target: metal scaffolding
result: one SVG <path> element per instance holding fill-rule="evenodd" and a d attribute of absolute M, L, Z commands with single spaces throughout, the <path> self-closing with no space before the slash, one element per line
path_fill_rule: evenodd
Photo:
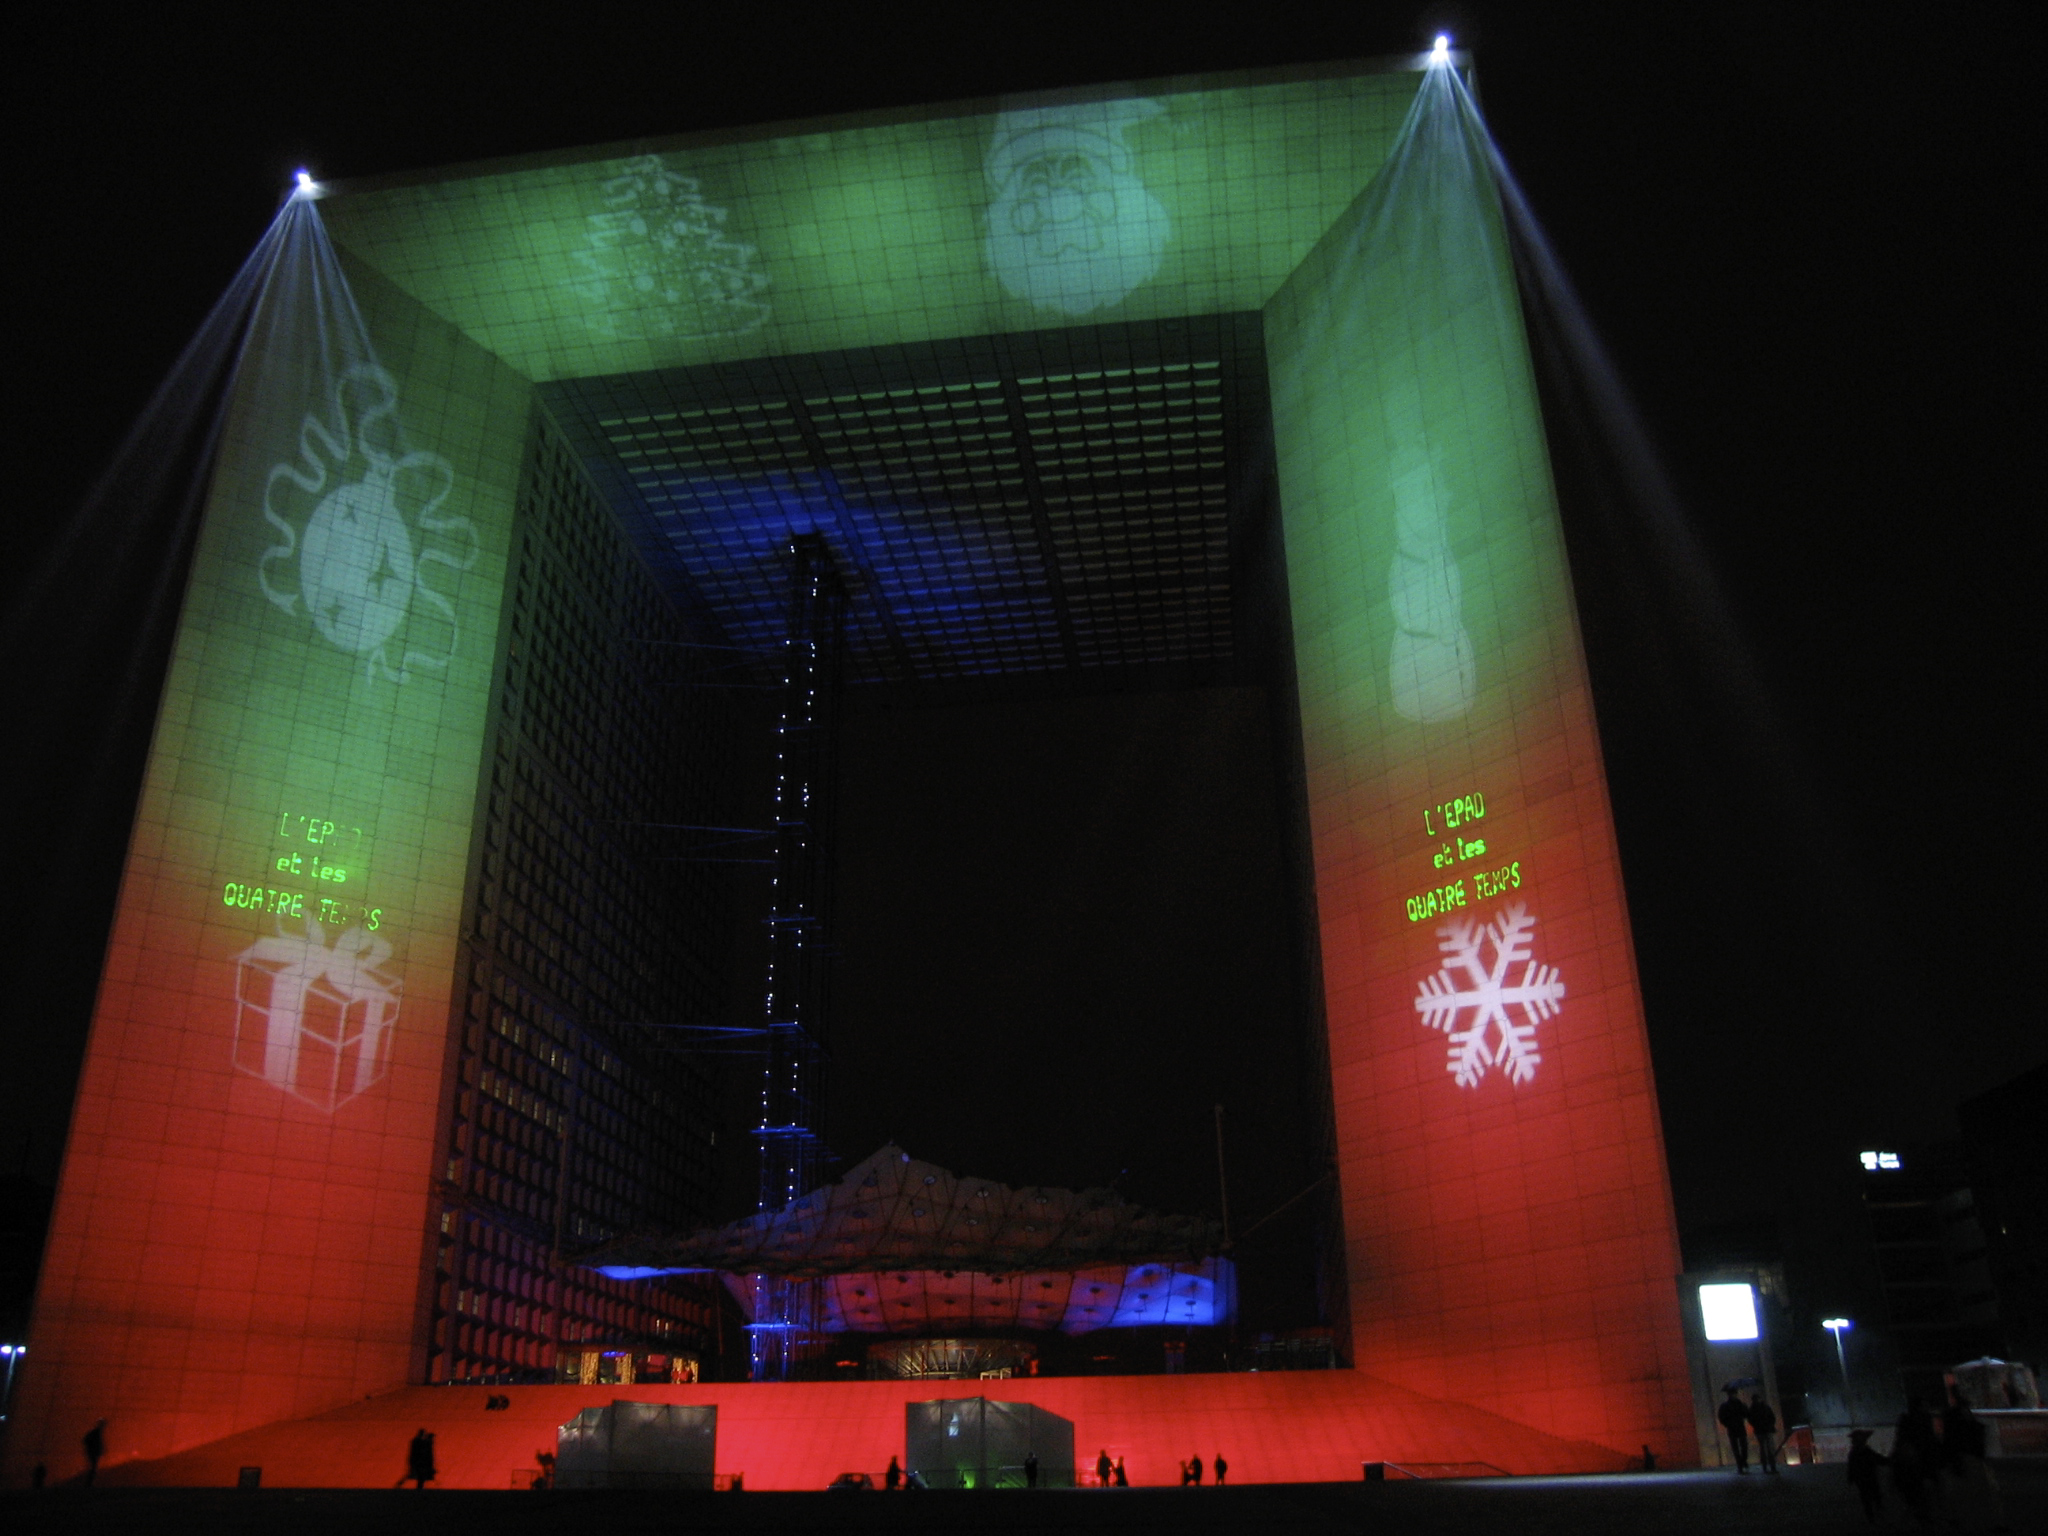
<path fill-rule="evenodd" d="M 823 1173 L 822 1112 L 824 1043 L 829 995 L 832 817 L 837 748 L 837 697 L 848 594 L 824 537 L 811 533 L 792 537 L 785 549 L 790 563 L 788 613 L 776 743 L 773 884 L 768 918 L 768 958 L 764 1001 L 767 1051 L 756 1134 L 759 1146 L 759 1212 L 780 1211 L 819 1183 Z M 749 1331 L 754 1379 L 782 1379 L 821 1331 L 816 1281 L 759 1273 L 751 1277 L 755 1300 Z"/>

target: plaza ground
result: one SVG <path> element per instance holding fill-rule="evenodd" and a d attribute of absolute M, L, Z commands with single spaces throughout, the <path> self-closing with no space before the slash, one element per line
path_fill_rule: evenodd
<path fill-rule="evenodd" d="M 607 1536 L 643 1531 L 756 1532 L 811 1530 L 939 1532 L 1236 1531 L 1415 1533 L 1419 1536 L 1464 1536 L 1468 1533 L 1656 1533 L 1661 1536 L 1868 1532 L 1840 1467 L 1824 1465 L 1767 1477 L 1700 1472 L 1332 1484 L 1272 1484 L 1215 1490 L 1154 1489 L 912 1494 L 770 1493 L 504 1492 L 71 1488 L 0 1496 L 0 1525 L 20 1536 L 76 1532 L 225 1536 L 262 1532 L 459 1536 L 471 1531 L 503 1536 L 605 1529 Z M 2048 1532 L 2048 1460 L 1999 1465 L 2008 1529 Z M 1963 1529 L 1990 1529 L 1988 1510 L 1967 1509 Z M 1893 1503 L 1879 1529 L 1908 1530 L 1910 1523 Z"/>

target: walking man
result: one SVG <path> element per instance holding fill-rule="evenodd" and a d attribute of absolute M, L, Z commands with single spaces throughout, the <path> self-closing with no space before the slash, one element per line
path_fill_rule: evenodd
<path fill-rule="evenodd" d="M 434 1454 L 435 1436 L 422 1426 L 409 1444 L 406 1474 L 399 1479 L 397 1487 L 411 1481 L 420 1490 L 437 1476 Z"/>
<path fill-rule="evenodd" d="M 107 1421 L 102 1417 L 82 1438 L 82 1447 L 87 1461 L 86 1486 L 91 1487 L 96 1479 L 97 1469 L 105 1450 L 104 1428 Z"/>
<path fill-rule="evenodd" d="M 1228 1463 L 1219 1451 L 1213 1459 L 1215 1485 L 1221 1487 L 1225 1485 L 1228 1468 Z"/>
<path fill-rule="evenodd" d="M 1754 1395 L 1748 1410 L 1748 1420 L 1756 1439 L 1759 1464 L 1764 1472 L 1775 1475 L 1777 1471 L 1775 1434 L 1777 1426 L 1777 1416 L 1760 1389 Z"/>
<path fill-rule="evenodd" d="M 1099 1452 L 1095 1465 L 1099 1486 L 1106 1488 L 1112 1485 L 1113 1464 L 1107 1453 L 1106 1448 L 1102 1448 Z"/>
<path fill-rule="evenodd" d="M 1846 1468 L 1848 1480 L 1857 1492 L 1868 1523 L 1877 1525 L 1882 1504 L 1882 1496 L 1878 1467 L 1889 1464 L 1889 1458 L 1870 1447 L 1871 1430 L 1863 1429 L 1851 1430 Z"/>
<path fill-rule="evenodd" d="M 1203 1481 L 1204 1471 L 1204 1463 L 1198 1454 L 1191 1458 L 1188 1464 L 1189 1478 L 1192 1485 L 1199 1487 Z"/>
<path fill-rule="evenodd" d="M 1717 1412 L 1717 1417 L 1729 1439 L 1738 1474 L 1746 1473 L 1748 1457 L 1748 1414 L 1736 1388 L 1731 1386 L 1724 1389 L 1726 1395 Z"/>

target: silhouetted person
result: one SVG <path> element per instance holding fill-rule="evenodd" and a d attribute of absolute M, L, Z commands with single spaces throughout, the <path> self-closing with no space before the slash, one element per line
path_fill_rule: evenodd
<path fill-rule="evenodd" d="M 901 1486 L 903 1479 L 903 1475 L 898 1458 L 892 1454 L 884 1475 L 885 1491 L 897 1491 Z"/>
<path fill-rule="evenodd" d="M 1967 1501 L 1984 1506 L 1981 1511 L 1993 1529 L 2006 1529 L 2001 1490 L 1986 1458 L 1987 1436 L 1984 1424 L 1973 1412 L 1966 1394 L 1959 1388 L 1952 1388 L 1950 1405 L 1943 1411 L 1941 1441 L 1944 1469 L 1956 1479 Z M 1951 1516 L 1959 1519 L 1964 1511 L 1951 1508 Z"/>
<path fill-rule="evenodd" d="M 1728 1436 L 1738 1473 L 1746 1473 L 1748 1457 L 1748 1413 L 1736 1389 L 1731 1387 L 1724 1389 L 1726 1395 L 1717 1412 L 1717 1417 Z"/>
<path fill-rule="evenodd" d="M 1897 1421 L 1891 1453 L 1892 1482 L 1901 1502 L 1917 1522 L 1930 1523 L 1935 1492 L 1933 1482 L 1940 1467 L 1940 1446 L 1934 1435 L 1932 1419 L 1921 1399 L 1916 1396 L 1909 1399 L 1907 1408 Z"/>
<path fill-rule="evenodd" d="M 1039 1463 L 1034 1451 L 1028 1451 L 1023 1464 L 1026 1489 L 1035 1489 L 1038 1481 Z"/>
<path fill-rule="evenodd" d="M 1124 1457 L 1120 1456 L 1114 1462 L 1113 1474 L 1115 1486 L 1125 1488 L 1129 1487 Z"/>
<path fill-rule="evenodd" d="M 543 1449 L 535 1451 L 535 1459 L 540 1471 L 532 1484 L 535 1489 L 553 1489 L 557 1458 L 554 1452 Z"/>
<path fill-rule="evenodd" d="M 30 1485 L 33 1490 L 42 1490 L 45 1486 L 47 1478 L 47 1465 L 41 1461 L 36 1461 L 31 1470 Z"/>
<path fill-rule="evenodd" d="M 1203 1480 L 1204 1472 L 1204 1463 L 1198 1454 L 1188 1462 L 1189 1474 L 1189 1479 L 1192 1485 L 1200 1486 Z"/>
<path fill-rule="evenodd" d="M 437 1476 L 434 1457 L 434 1434 L 422 1427 L 411 1440 L 408 1451 L 406 1474 L 399 1479 L 396 1487 L 412 1481 L 420 1491 Z"/>
<path fill-rule="evenodd" d="M 87 1463 L 85 1483 L 88 1488 L 95 1483 L 98 1466 L 103 1456 L 105 1447 L 104 1427 L 107 1421 L 101 1418 L 82 1438 L 82 1447 Z"/>
<path fill-rule="evenodd" d="M 1656 1469 L 1656 1456 L 1652 1449 L 1645 1442 L 1642 1446 L 1643 1460 L 1643 1471 L 1653 1473 Z"/>
<path fill-rule="evenodd" d="M 1099 1485 L 1106 1488 L 1112 1486 L 1113 1464 L 1105 1449 L 1100 1450 L 1095 1465 Z"/>
<path fill-rule="evenodd" d="M 1777 1473 L 1775 1434 L 1778 1422 L 1776 1413 L 1759 1390 L 1754 1396 L 1748 1410 L 1748 1421 L 1756 1437 L 1758 1461 L 1763 1472 L 1773 1474 Z"/>
<path fill-rule="evenodd" d="M 1215 1484 L 1220 1487 L 1225 1485 L 1229 1465 L 1220 1452 L 1213 1458 L 1214 1478 Z"/>
<path fill-rule="evenodd" d="M 1868 1523 L 1877 1524 L 1882 1503 L 1879 1468 L 1890 1463 L 1890 1459 L 1872 1448 L 1869 1443 L 1871 1431 L 1858 1429 L 1850 1432 L 1851 1443 L 1847 1463 L 1847 1478 L 1858 1494 Z"/>

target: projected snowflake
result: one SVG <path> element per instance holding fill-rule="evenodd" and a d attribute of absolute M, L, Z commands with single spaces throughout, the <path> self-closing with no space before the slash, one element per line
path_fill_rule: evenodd
<path fill-rule="evenodd" d="M 258 580 L 267 599 L 287 614 L 306 613 L 318 633 L 341 650 L 363 656 L 368 674 L 404 684 L 420 669 L 443 670 L 460 644 L 460 623 L 451 595 L 426 580 L 432 566 L 457 574 L 474 564 L 480 551 L 475 526 L 465 517 L 440 515 L 455 482 L 451 464 L 436 453 L 402 450 L 396 414 L 397 388 L 390 374 L 372 364 L 360 364 L 344 370 L 331 386 L 328 413 L 308 412 L 300 427 L 298 460 L 275 463 L 265 481 L 264 516 L 280 538 L 258 560 Z"/>
<path fill-rule="evenodd" d="M 1536 1026 L 1558 1013 L 1566 990 L 1557 970 L 1537 963 L 1530 954 L 1535 922 L 1521 902 L 1505 906 L 1489 923 L 1458 919 L 1438 928 L 1440 952 L 1448 957 L 1435 974 L 1421 982 L 1414 1005 L 1426 1025 L 1447 1032 L 1450 1041 L 1447 1068 L 1461 1087 L 1476 1087 L 1491 1066 L 1500 1066 L 1513 1083 L 1531 1081 L 1542 1058 L 1537 1047 Z M 1516 965 L 1526 965 L 1517 981 L 1509 978 Z M 1491 945 L 1491 963 L 1481 959 L 1482 948 Z M 1520 1008 L 1523 1022 L 1516 1022 L 1509 1009 Z"/>

